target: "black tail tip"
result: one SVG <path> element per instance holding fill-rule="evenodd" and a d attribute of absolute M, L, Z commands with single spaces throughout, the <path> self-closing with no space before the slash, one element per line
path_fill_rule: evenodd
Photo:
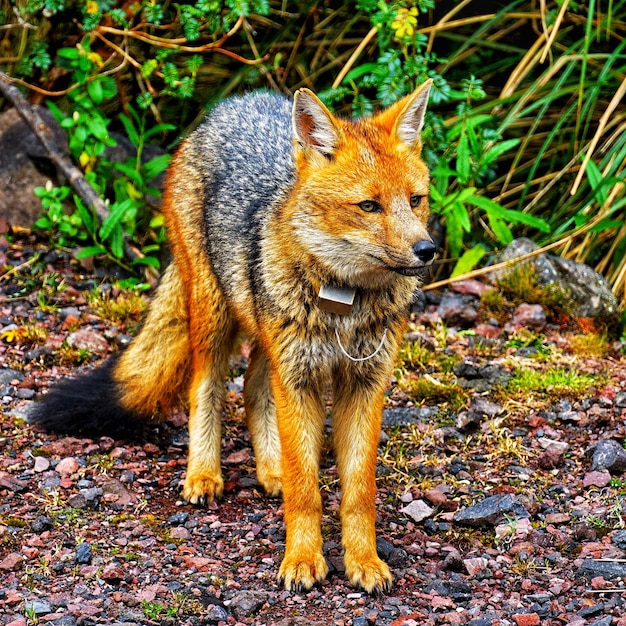
<path fill-rule="evenodd" d="M 90 437 L 119 435 L 135 430 L 140 423 L 138 419 L 123 408 L 119 400 L 119 392 L 112 375 L 115 359 L 110 359 L 100 366 L 73 379 L 67 379 L 53 386 L 48 393 L 29 407 L 26 415 L 28 423 L 48 431 L 61 434 L 85 436 Z"/>

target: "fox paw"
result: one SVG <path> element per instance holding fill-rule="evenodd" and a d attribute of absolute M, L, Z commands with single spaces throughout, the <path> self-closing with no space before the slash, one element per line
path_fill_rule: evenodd
<path fill-rule="evenodd" d="M 377 557 L 366 560 L 356 561 L 344 557 L 346 571 L 346 575 L 352 584 L 358 588 L 364 589 L 367 593 L 376 595 L 388 592 L 392 586 L 392 578 L 388 565 Z"/>
<path fill-rule="evenodd" d="M 307 557 L 298 555 L 287 557 L 283 560 L 279 570 L 278 579 L 279 584 L 283 584 L 286 590 L 296 591 L 308 590 L 315 584 L 322 581 L 326 576 L 328 572 L 328 567 L 322 554 L 314 554 Z"/>
<path fill-rule="evenodd" d="M 201 474 L 189 473 L 185 480 L 182 493 L 183 497 L 192 504 L 203 504 L 207 501 L 211 501 L 223 494 L 223 480 L 220 475 L 212 476 Z"/>
<path fill-rule="evenodd" d="M 257 467 L 257 478 L 260 485 L 261 485 L 268 496 L 275 497 L 280 495 L 282 491 L 282 476 L 271 471 L 264 470 L 260 467 Z"/>

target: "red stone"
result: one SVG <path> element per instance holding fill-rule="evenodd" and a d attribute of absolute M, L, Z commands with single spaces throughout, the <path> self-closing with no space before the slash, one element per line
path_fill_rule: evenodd
<path fill-rule="evenodd" d="M 539 626 L 540 622 L 540 616 L 536 613 L 531 613 L 527 614 L 519 614 L 513 615 L 513 620 L 516 622 L 517 626 Z"/>

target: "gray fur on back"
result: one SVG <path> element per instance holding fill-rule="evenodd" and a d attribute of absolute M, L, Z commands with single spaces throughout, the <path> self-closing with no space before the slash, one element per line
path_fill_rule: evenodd
<path fill-rule="evenodd" d="M 204 219 L 208 251 L 212 266 L 224 291 L 232 298 L 231 285 L 241 288 L 243 284 L 250 284 L 258 270 L 262 224 L 277 205 L 287 197 L 295 178 L 293 156 L 293 135 L 291 117 L 292 101 L 286 97 L 268 92 L 256 92 L 240 97 L 233 97 L 218 104 L 190 138 L 197 155 L 197 165 L 201 167 L 204 184 Z"/>

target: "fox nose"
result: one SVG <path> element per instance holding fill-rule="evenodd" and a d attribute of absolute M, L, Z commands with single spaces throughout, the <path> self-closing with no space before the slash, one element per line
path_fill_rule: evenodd
<path fill-rule="evenodd" d="M 413 247 L 413 251 L 416 257 L 425 264 L 430 263 L 433 259 L 435 255 L 436 249 L 435 245 L 429 240 L 421 240 L 414 243 Z"/>

